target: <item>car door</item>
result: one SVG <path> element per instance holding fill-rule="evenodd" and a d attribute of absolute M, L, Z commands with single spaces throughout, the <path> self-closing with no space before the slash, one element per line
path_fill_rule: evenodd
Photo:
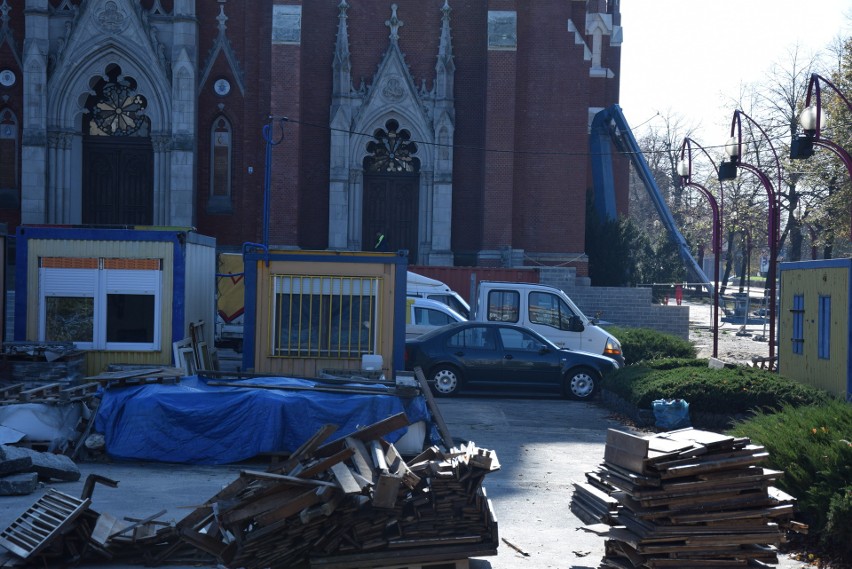
<path fill-rule="evenodd" d="M 447 352 L 451 359 L 461 370 L 466 384 L 471 387 L 489 385 L 500 380 L 500 375 L 502 371 L 502 353 L 498 348 L 497 338 L 493 330 L 485 326 L 470 325 L 463 328 L 448 337 L 446 347 Z"/>
<path fill-rule="evenodd" d="M 531 393 L 536 392 L 561 392 L 562 386 L 562 371 L 559 353 L 540 341 L 537 337 L 521 329 L 512 327 L 500 327 L 498 337 L 499 343 L 502 350 L 503 367 L 501 384 L 506 388 L 527 390 Z"/>

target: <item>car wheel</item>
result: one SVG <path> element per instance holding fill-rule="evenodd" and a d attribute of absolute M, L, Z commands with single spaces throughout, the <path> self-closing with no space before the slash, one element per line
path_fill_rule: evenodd
<path fill-rule="evenodd" d="M 437 367 L 432 371 L 431 378 L 431 386 L 433 393 L 437 396 L 449 396 L 457 394 L 461 384 L 461 375 L 457 368 L 447 365 L 442 365 Z"/>
<path fill-rule="evenodd" d="M 565 376 L 565 384 L 564 388 L 565 394 L 572 399 L 583 400 L 591 399 L 597 393 L 599 375 L 591 369 L 586 367 L 580 367 L 569 370 Z"/>

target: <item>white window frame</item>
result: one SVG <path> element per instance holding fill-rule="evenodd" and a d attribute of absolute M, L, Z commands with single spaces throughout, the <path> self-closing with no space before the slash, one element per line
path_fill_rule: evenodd
<path fill-rule="evenodd" d="M 47 320 L 47 297 L 84 297 L 93 298 L 93 327 L 92 342 L 75 342 L 75 348 L 82 349 L 116 351 L 159 351 L 161 347 L 162 270 L 151 270 L 107 269 L 103 268 L 103 259 L 99 259 L 99 269 L 91 269 L 44 267 L 39 267 L 39 316 L 38 335 L 39 341 L 45 341 Z M 153 321 L 154 333 L 152 342 L 107 342 L 107 297 L 111 294 L 150 295 L 154 297 L 154 310 Z"/>

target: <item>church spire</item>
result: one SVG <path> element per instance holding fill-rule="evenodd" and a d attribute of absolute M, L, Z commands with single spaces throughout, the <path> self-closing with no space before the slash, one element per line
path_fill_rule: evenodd
<path fill-rule="evenodd" d="M 349 74 L 351 69 L 347 21 L 347 11 L 349 6 L 346 0 L 342 0 L 338 6 L 339 14 L 338 30 L 337 35 L 333 66 L 334 73 L 333 78 L 334 83 L 333 90 L 334 94 L 347 94 L 351 86 L 351 79 Z"/>
<path fill-rule="evenodd" d="M 451 9 L 447 0 L 445 0 L 442 10 L 442 18 L 439 47 L 436 65 L 436 98 L 440 100 L 453 100 L 453 93 L 454 63 L 452 49 L 452 40 L 450 26 L 450 15 Z"/>

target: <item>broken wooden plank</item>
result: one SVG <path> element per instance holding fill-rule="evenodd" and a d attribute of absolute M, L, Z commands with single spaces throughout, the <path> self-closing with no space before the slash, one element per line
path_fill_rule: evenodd
<path fill-rule="evenodd" d="M 414 371 L 415 375 L 433 419 L 437 426 L 446 450 L 454 447 L 453 439 L 440 411 L 439 407 L 434 398 L 430 387 L 426 379 L 422 369 L 418 365 Z"/>

